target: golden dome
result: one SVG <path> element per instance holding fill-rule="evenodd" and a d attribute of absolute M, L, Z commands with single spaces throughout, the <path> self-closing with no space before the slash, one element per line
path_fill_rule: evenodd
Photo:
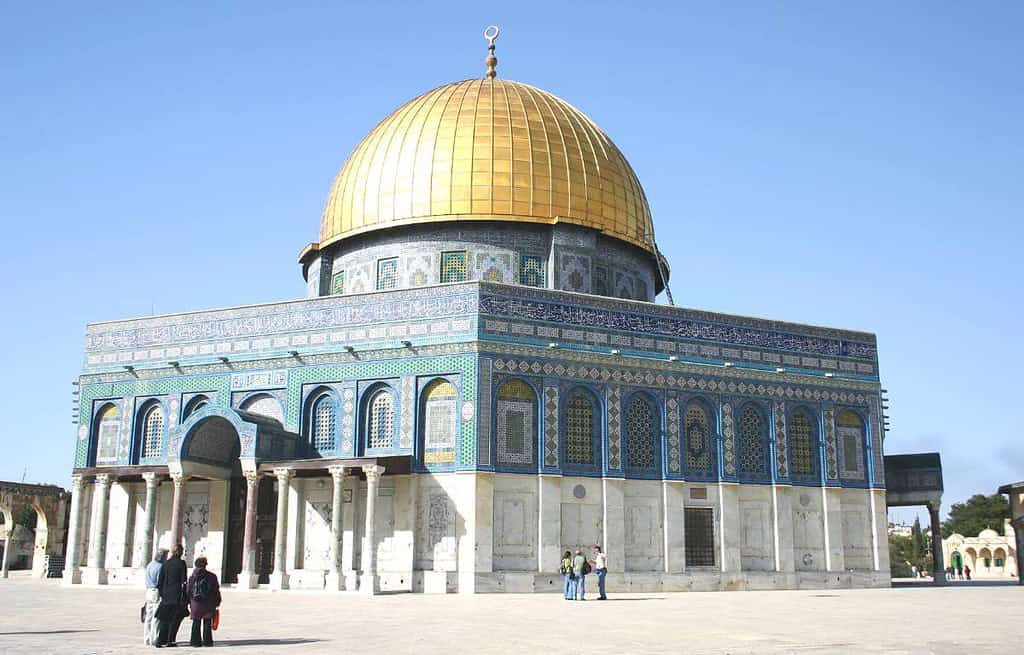
<path fill-rule="evenodd" d="M 652 218 L 640 183 L 626 159 L 605 133 L 582 112 L 552 94 L 523 83 L 499 79 L 472 79 L 440 86 L 406 103 L 376 126 L 354 150 L 335 179 L 323 213 L 319 248 L 356 234 L 403 225 L 445 221 L 489 220 L 554 224 L 565 223 L 590 227 L 654 253 Z"/>

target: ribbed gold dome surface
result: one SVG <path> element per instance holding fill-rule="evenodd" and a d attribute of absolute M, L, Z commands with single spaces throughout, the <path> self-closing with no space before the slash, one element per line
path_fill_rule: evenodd
<path fill-rule="evenodd" d="M 550 93 L 522 83 L 498 79 L 474 79 L 444 85 L 411 100 L 377 125 L 352 153 L 334 181 L 322 218 L 320 248 L 351 235 L 400 225 L 457 220 L 489 220 L 544 223 L 562 222 L 594 228 L 652 252 L 652 220 L 645 196 L 633 169 L 607 135 L 582 112 Z"/>

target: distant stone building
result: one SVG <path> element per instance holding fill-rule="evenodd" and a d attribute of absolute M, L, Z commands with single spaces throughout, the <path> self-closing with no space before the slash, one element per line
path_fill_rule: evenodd
<path fill-rule="evenodd" d="M 759 589 L 889 585 L 878 352 L 871 333 L 735 316 L 653 303 L 668 282 L 668 266 L 655 245 L 652 215 L 640 182 L 622 152 L 590 118 L 557 96 L 529 85 L 489 77 L 444 85 L 413 99 L 375 126 L 344 164 L 329 193 L 317 240 L 300 253 L 307 299 L 90 324 L 86 329 L 66 582 L 134 582 L 156 546 L 184 542 L 187 558 L 202 553 L 227 583 L 289 588 L 479 592 L 558 590 L 561 552 L 600 544 L 608 553 L 611 590 Z M 706 280 L 728 273 L 728 254 Z M 815 265 L 849 267 L 846 259 Z M 719 247 L 729 250 L 726 226 Z"/>
<path fill-rule="evenodd" d="M 1015 534 L 1011 523 L 1008 519 L 1004 524 L 1002 534 L 990 529 L 982 530 L 977 536 L 967 537 L 955 533 L 942 541 L 944 560 L 954 567 L 961 566 L 969 566 L 974 579 L 1017 578 L 1017 554 Z"/>

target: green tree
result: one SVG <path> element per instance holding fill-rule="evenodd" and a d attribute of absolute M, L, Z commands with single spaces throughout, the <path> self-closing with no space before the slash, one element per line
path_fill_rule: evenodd
<path fill-rule="evenodd" d="M 992 529 L 1002 533 L 1004 521 L 1010 518 L 1010 510 L 1008 501 L 1002 494 L 995 494 L 988 496 L 981 494 L 976 494 L 963 503 L 954 503 L 950 508 L 949 517 L 942 525 L 942 531 L 943 537 L 947 538 L 954 533 L 958 533 L 966 537 L 977 536 L 983 529 Z"/>
<path fill-rule="evenodd" d="M 911 538 L 909 537 L 890 533 L 888 538 L 889 542 L 891 575 L 895 578 L 904 578 L 911 577 L 912 573 L 910 560 Z"/>
<path fill-rule="evenodd" d="M 910 563 L 917 566 L 920 569 L 924 567 L 927 556 L 927 542 L 920 524 L 920 520 L 916 516 L 911 532 Z"/>
<path fill-rule="evenodd" d="M 30 530 L 35 530 L 37 523 L 37 517 L 36 512 L 31 507 L 23 507 L 14 518 L 14 524 L 21 525 Z"/>

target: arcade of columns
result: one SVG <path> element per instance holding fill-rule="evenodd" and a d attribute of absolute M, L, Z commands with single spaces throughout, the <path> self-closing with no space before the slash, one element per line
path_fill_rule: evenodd
<path fill-rule="evenodd" d="M 105 568 L 110 484 L 116 480 L 114 474 L 95 474 L 92 486 L 93 521 L 90 527 L 86 567 L 80 565 L 78 548 L 72 547 L 80 541 L 82 496 L 86 479 L 84 475 L 73 475 L 67 551 L 63 584 L 107 584 Z M 360 465 L 367 482 L 365 498 L 365 524 L 362 536 L 362 559 L 358 581 L 358 590 L 370 594 L 379 592 L 379 582 L 374 531 L 375 507 L 380 479 L 385 470 L 382 465 Z M 357 468 L 343 465 L 332 465 L 327 468 L 333 482 L 330 554 L 327 588 L 333 590 L 356 590 L 347 588 L 342 560 L 344 498 L 343 494 L 344 478 L 348 470 Z M 271 589 L 286 589 L 288 585 L 287 563 L 289 483 L 295 472 L 291 467 L 282 467 L 272 470 L 278 484 L 274 554 L 274 570 L 270 579 Z M 260 472 L 245 471 L 246 489 L 242 570 L 238 577 L 240 585 L 255 589 L 258 580 L 256 556 L 256 518 Z M 145 554 L 143 568 L 155 552 L 154 542 L 159 473 L 145 471 L 142 475 L 146 485 L 143 519 L 144 526 L 141 552 Z M 173 484 L 170 544 L 178 544 L 182 541 L 186 475 L 173 472 L 169 476 Z"/>

